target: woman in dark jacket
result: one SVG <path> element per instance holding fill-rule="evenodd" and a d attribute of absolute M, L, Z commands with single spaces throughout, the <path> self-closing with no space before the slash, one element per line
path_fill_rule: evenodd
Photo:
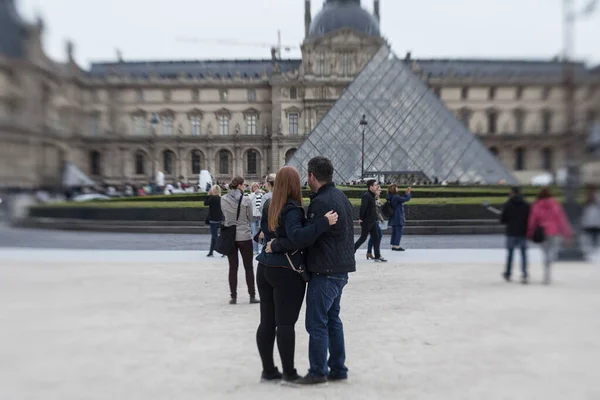
<path fill-rule="evenodd" d="M 207 257 L 213 257 L 213 254 L 218 236 L 219 228 L 224 218 L 221 208 L 221 190 L 219 186 L 216 185 L 211 188 L 204 202 L 205 206 L 209 206 L 209 212 L 207 220 L 210 226 L 211 238 L 210 250 Z"/>
<path fill-rule="evenodd" d="M 294 167 L 283 167 L 276 176 L 272 197 L 264 204 L 261 226 L 266 242 L 276 238 L 287 238 L 298 250 L 286 253 L 267 253 L 267 245 L 258 257 L 257 280 L 258 289 L 261 300 L 260 307 L 260 324 L 257 331 L 257 344 L 263 366 L 262 379 L 268 381 L 283 379 L 287 381 L 294 381 L 300 378 L 294 366 L 295 342 L 295 327 L 304 298 L 306 283 L 299 272 L 303 263 L 302 254 L 299 250 L 308 246 L 320 235 L 337 222 L 337 213 L 331 212 L 314 224 L 305 227 L 305 217 L 302 205 L 302 193 L 299 174 Z M 276 337 L 283 368 L 283 376 L 274 365 L 273 351 Z"/>

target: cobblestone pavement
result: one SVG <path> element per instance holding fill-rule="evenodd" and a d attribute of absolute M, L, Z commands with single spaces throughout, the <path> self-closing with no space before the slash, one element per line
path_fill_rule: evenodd
<path fill-rule="evenodd" d="M 52 230 L 17 229 L 0 224 L 0 247 L 19 247 L 56 249 L 98 249 L 133 250 L 208 250 L 210 241 L 210 235 L 168 234 L 109 233 L 103 232 L 76 232 Z M 444 249 L 467 248 L 502 248 L 505 240 L 500 235 L 469 235 L 413 236 L 404 236 L 402 243 L 406 249 L 417 249 L 440 248 Z M 389 234 L 383 237 L 382 248 L 389 249 Z"/>
<path fill-rule="evenodd" d="M 350 380 L 346 383 L 300 389 L 259 383 L 260 365 L 255 342 L 260 307 L 245 303 L 243 280 L 240 275 L 240 305 L 228 306 L 227 261 L 219 258 L 207 260 L 202 252 L 178 251 L 29 250 L 0 248 L 0 398 L 25 400 L 188 399 L 459 399 L 599 399 L 598 361 L 600 357 L 600 262 L 555 265 L 553 286 L 540 285 L 541 270 L 539 250 L 530 251 L 532 284 L 526 286 L 500 280 L 504 251 L 447 249 L 389 253 L 390 263 L 377 264 L 361 259 L 344 292 L 342 307 Z M 307 371 L 307 337 L 302 320 L 297 323 L 297 369 Z"/>

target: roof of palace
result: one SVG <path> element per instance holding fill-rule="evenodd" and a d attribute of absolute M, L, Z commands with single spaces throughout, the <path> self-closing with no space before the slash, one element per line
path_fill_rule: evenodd
<path fill-rule="evenodd" d="M 206 78 L 210 77 L 230 79 L 238 76 L 245 79 L 259 78 L 264 75 L 271 76 L 273 72 L 273 61 L 269 59 L 258 60 L 208 60 L 186 61 L 148 61 L 126 62 L 93 63 L 89 72 L 90 76 L 94 78 L 102 78 L 112 74 L 125 75 L 137 78 L 148 78 L 155 76 L 166 79 L 174 79 L 183 75 L 189 78 Z M 302 60 L 278 60 L 282 72 L 288 72 L 299 68 Z"/>

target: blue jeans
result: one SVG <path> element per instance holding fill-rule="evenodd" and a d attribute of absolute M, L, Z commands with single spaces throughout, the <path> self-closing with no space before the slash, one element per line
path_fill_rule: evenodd
<path fill-rule="evenodd" d="M 391 245 L 394 246 L 399 246 L 400 244 L 403 232 L 403 225 L 394 225 L 393 227 L 392 225 Z"/>
<path fill-rule="evenodd" d="M 253 238 L 254 240 L 254 236 L 259 232 L 260 228 L 260 219 L 255 218 L 254 217 L 250 223 L 251 230 Z M 252 240 L 253 244 L 253 249 L 254 253 L 258 253 L 259 251 L 259 245 L 256 241 Z"/>
<path fill-rule="evenodd" d="M 526 237 L 521 237 L 507 236 L 506 241 L 507 253 L 507 261 L 505 275 L 509 277 L 511 276 L 512 268 L 513 256 L 515 248 L 520 249 L 521 253 L 522 261 L 521 265 L 522 269 L 522 275 L 525 279 L 528 275 L 527 270 L 527 241 Z"/>
<path fill-rule="evenodd" d="M 218 236 L 219 229 L 222 222 L 218 222 L 210 221 L 209 224 L 210 225 L 211 239 L 209 254 L 213 254 Z"/>
<path fill-rule="evenodd" d="M 379 222 L 377 222 L 377 226 L 378 238 L 379 248 L 382 246 L 380 246 L 382 238 L 382 233 L 381 226 Z M 371 235 L 368 242 L 368 247 L 367 254 L 371 254 L 373 246 L 373 238 Z"/>
<path fill-rule="evenodd" d="M 309 335 L 309 359 L 310 365 L 309 374 L 316 376 L 326 376 L 330 375 L 343 378 L 347 376 L 348 370 L 345 365 L 345 350 L 343 326 L 340 316 L 340 304 L 343 288 L 348 282 L 348 273 L 330 274 L 332 275 L 313 274 L 309 283 L 306 296 L 306 329 Z"/>

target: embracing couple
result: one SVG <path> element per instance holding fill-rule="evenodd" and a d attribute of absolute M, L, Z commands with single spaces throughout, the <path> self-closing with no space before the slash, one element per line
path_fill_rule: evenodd
<path fill-rule="evenodd" d="M 340 303 L 343 289 L 348 281 L 348 273 L 356 270 L 354 251 L 353 209 L 348 199 L 333 183 L 333 166 L 330 160 L 324 157 L 315 157 L 308 162 L 308 183 L 313 193 L 307 215 L 304 214 L 300 176 L 294 167 L 283 167 L 276 176 L 272 197 L 264 206 L 261 224 L 261 231 L 267 244 L 258 257 L 257 282 L 260 298 L 260 323 L 257 333 L 257 343 L 263 367 L 262 381 L 284 381 L 303 385 L 320 384 L 328 381 L 347 379 L 348 371 L 345 365 L 345 349 L 343 327 L 340 317 Z M 299 376 L 294 366 L 295 342 L 295 328 L 306 291 L 306 329 L 309 335 L 309 355 L 310 369 L 305 377 Z M 274 362 L 274 345 L 276 337 L 284 374 L 279 371 Z"/>

